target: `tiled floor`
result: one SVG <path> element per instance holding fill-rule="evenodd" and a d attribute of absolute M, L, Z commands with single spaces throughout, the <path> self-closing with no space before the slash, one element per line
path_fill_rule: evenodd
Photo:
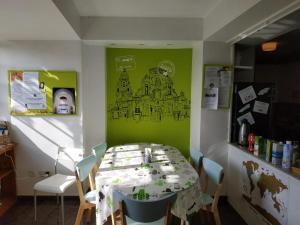
<path fill-rule="evenodd" d="M 27 198 L 18 201 L 16 205 L 1 218 L 0 219 L 0 225 L 55 225 L 58 224 L 58 214 L 61 211 L 57 208 L 55 199 L 39 199 L 38 206 L 38 223 L 36 224 L 33 221 L 34 210 L 33 209 L 33 202 L 31 198 Z M 246 225 L 246 224 L 230 205 L 227 203 L 221 203 L 219 206 L 222 225 Z M 72 225 L 74 224 L 78 208 L 79 200 L 72 198 L 65 200 L 65 225 Z M 213 224 L 213 222 L 203 221 L 201 224 L 200 215 L 196 215 L 192 217 L 191 225 L 200 225 L 204 224 L 207 225 Z M 179 220 L 174 217 L 173 224 L 175 225 L 179 224 Z M 110 220 L 104 225 L 111 225 Z M 95 225 L 95 222 L 91 223 Z"/>

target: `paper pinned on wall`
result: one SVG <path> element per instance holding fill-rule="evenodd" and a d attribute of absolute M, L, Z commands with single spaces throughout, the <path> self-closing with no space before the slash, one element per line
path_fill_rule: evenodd
<path fill-rule="evenodd" d="M 240 97 L 243 104 L 245 104 L 253 100 L 257 97 L 253 87 L 252 85 L 249 86 L 243 89 L 238 92 Z"/>
<path fill-rule="evenodd" d="M 263 114 L 267 114 L 268 113 L 269 103 L 259 101 L 255 101 L 253 109 L 253 111 L 259 113 Z"/>
<path fill-rule="evenodd" d="M 220 72 L 220 87 L 225 87 L 229 88 L 231 85 L 232 80 L 231 82 L 232 72 L 230 71 L 224 71 L 226 70 Z"/>
<path fill-rule="evenodd" d="M 204 84 L 204 88 L 218 88 L 220 84 L 220 78 L 218 74 L 218 72 L 220 68 L 218 67 L 207 67 L 205 71 L 205 77 Z"/>
<path fill-rule="evenodd" d="M 256 122 L 255 121 L 253 117 L 251 112 L 249 112 L 237 118 L 239 125 L 241 125 L 242 121 L 246 119 L 250 125 L 252 125 Z"/>
<path fill-rule="evenodd" d="M 268 87 L 266 88 L 261 89 L 258 93 L 259 96 L 262 96 L 266 94 L 270 91 L 271 88 Z"/>
<path fill-rule="evenodd" d="M 47 106 L 46 103 L 46 94 L 39 89 L 39 72 L 23 72 L 15 71 L 17 72 L 12 72 L 11 77 L 11 87 L 12 111 L 15 112 L 25 112 L 29 109 L 38 109 L 45 110 Z"/>
<path fill-rule="evenodd" d="M 246 105 L 240 109 L 239 110 L 238 112 L 241 113 L 245 111 L 250 108 L 250 104 L 248 104 Z"/>
<path fill-rule="evenodd" d="M 218 88 L 205 88 L 204 91 L 204 104 L 203 102 L 204 108 L 210 109 L 214 109 L 214 110 L 218 109 Z"/>
<path fill-rule="evenodd" d="M 229 87 L 220 87 L 219 90 L 218 103 L 218 107 L 222 107 L 224 108 L 228 107 L 230 100 L 230 91 Z"/>

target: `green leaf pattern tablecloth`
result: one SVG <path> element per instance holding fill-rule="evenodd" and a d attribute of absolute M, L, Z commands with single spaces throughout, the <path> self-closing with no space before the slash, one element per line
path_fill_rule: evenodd
<path fill-rule="evenodd" d="M 177 192 L 177 199 L 172 209 L 172 214 L 187 221 L 187 216 L 199 210 L 201 206 L 200 199 L 201 194 L 199 176 L 195 170 L 176 148 L 169 146 L 154 144 L 129 144 L 110 148 L 106 153 L 100 165 L 100 170 L 96 176 L 96 188 L 99 193 L 96 200 L 96 211 L 97 225 L 103 224 L 112 211 L 116 211 L 119 203 L 113 200 L 113 191 L 118 190 L 131 197 L 139 200 L 156 199 L 170 192 Z M 145 163 L 145 148 L 151 148 L 152 154 L 152 159 L 151 163 Z"/>

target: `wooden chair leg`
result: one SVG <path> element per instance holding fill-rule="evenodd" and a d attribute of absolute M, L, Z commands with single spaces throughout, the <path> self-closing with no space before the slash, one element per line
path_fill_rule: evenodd
<path fill-rule="evenodd" d="M 215 209 L 213 212 L 214 220 L 216 225 L 221 225 L 221 222 L 218 209 Z"/>
<path fill-rule="evenodd" d="M 92 216 L 93 208 L 89 208 L 88 210 L 87 219 L 89 220 L 87 220 L 90 225 L 92 221 L 91 222 Z"/>
<path fill-rule="evenodd" d="M 111 214 L 111 217 L 112 225 L 115 225 L 115 216 L 113 211 Z"/>
<path fill-rule="evenodd" d="M 85 210 L 84 207 L 80 206 L 77 214 L 75 225 L 80 225 L 81 223 L 84 211 Z"/>

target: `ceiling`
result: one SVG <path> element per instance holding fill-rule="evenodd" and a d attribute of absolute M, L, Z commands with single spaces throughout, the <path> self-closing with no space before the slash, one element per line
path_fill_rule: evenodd
<path fill-rule="evenodd" d="M 193 17 L 200 18 L 204 18 L 221 0 L 87 0 L 73 0 L 79 12 L 80 16 L 92 16 L 115 17 L 170 17 L 189 18 Z"/>
<path fill-rule="evenodd" d="M 292 13 L 273 23 L 268 25 L 237 43 L 247 46 L 254 46 L 255 50 L 255 58 L 256 64 L 277 64 L 290 62 L 299 61 L 300 55 L 300 47 L 299 43 L 300 37 L 300 10 L 297 10 Z M 266 52 L 262 51 L 261 44 L 269 41 L 275 41 L 278 43 L 278 47 L 276 51 Z"/>
<path fill-rule="evenodd" d="M 16 0 L 0 0 L 1 7 L 0 8 L 0 40 L 79 40 L 78 36 L 57 8 L 52 1 L 44 0 L 28 0 L 24 1 Z"/>
<path fill-rule="evenodd" d="M 300 29 L 296 29 L 294 30 L 289 32 L 273 39 L 271 40 L 278 42 L 278 47 L 276 51 L 270 52 L 263 52 L 260 45 L 256 46 L 255 48 L 256 52 L 255 56 L 257 65 L 258 64 L 278 64 L 298 61 L 299 63 L 300 53 L 300 46 L 298 42 L 299 42 L 300 38 Z"/>
<path fill-rule="evenodd" d="M 300 10 L 297 10 L 292 13 L 273 23 L 266 26 L 249 36 L 243 39 L 239 42 L 239 44 L 252 45 L 258 45 L 262 43 L 273 39 L 294 30 L 299 29 L 300 25 Z"/>

